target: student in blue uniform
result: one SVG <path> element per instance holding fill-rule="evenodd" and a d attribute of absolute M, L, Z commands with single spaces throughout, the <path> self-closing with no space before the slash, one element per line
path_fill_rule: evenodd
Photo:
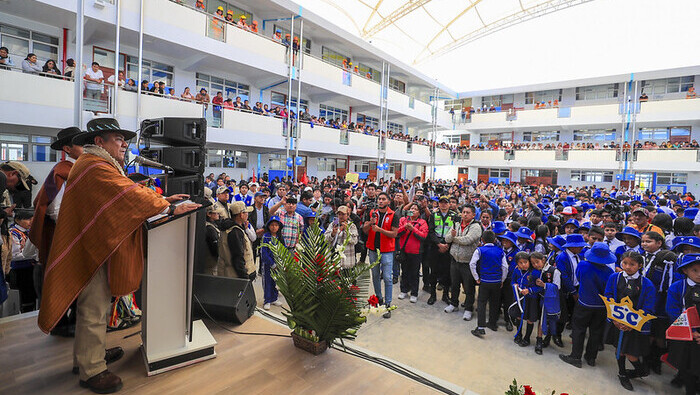
<path fill-rule="evenodd" d="M 547 264 L 553 267 L 556 267 L 556 259 L 563 250 L 563 245 L 566 244 L 566 240 L 564 236 L 560 235 L 555 235 L 557 236 L 547 238 L 549 253 L 547 257 Z"/>
<path fill-rule="evenodd" d="M 542 349 L 548 347 L 551 338 L 556 335 L 556 327 L 560 314 L 560 300 L 561 274 L 548 260 L 544 260 L 544 264 L 541 269 L 540 277 L 535 282 L 538 287 L 541 288 L 540 295 L 540 306 L 542 310 L 535 349 L 535 351 L 539 356 L 543 353 Z M 544 340 L 542 337 L 544 333 Z"/>
<path fill-rule="evenodd" d="M 508 310 L 513 302 L 513 292 L 510 286 L 512 282 L 512 276 L 516 266 L 515 256 L 519 251 L 516 246 L 517 238 L 513 232 L 508 231 L 497 237 L 501 244 L 505 256 L 508 263 L 508 270 L 504 285 L 501 289 L 501 295 L 500 299 L 506 325 L 506 330 L 510 333 L 513 329 L 513 324 Z"/>
<path fill-rule="evenodd" d="M 624 297 L 629 297 L 635 310 L 641 310 L 648 314 L 653 314 L 656 291 L 652 282 L 641 274 L 644 267 L 644 257 L 635 251 L 626 251 L 621 258 L 621 265 L 622 271 L 612 275 L 608 279 L 605 291 L 605 296 L 613 299 L 619 303 Z M 617 346 L 622 330 L 622 340 L 618 362 L 618 377 L 623 388 L 632 391 L 633 387 L 630 381 L 631 378 L 644 377 L 649 374 L 647 367 L 642 363 L 641 358 L 649 354 L 650 346 L 650 334 L 651 322 L 645 323 L 640 332 L 622 324 L 608 319 L 605 337 L 605 343 Z M 635 369 L 629 372 L 625 366 L 627 358 Z"/>
<path fill-rule="evenodd" d="M 527 253 L 534 251 L 534 245 L 532 237 L 534 232 L 529 228 L 524 226 L 519 228 L 517 232 L 514 233 L 517 238 L 516 246 L 520 251 L 529 252 Z"/>
<path fill-rule="evenodd" d="M 685 309 L 694 306 L 700 311 L 700 254 L 692 253 L 683 256 L 678 266 L 686 277 L 673 283 L 668 290 L 666 306 L 666 312 L 671 323 L 677 319 Z M 693 341 L 681 341 L 669 340 L 669 348 L 667 362 L 677 369 L 686 389 L 686 394 L 696 394 L 697 382 L 700 377 L 700 332 L 693 330 Z"/>
<path fill-rule="evenodd" d="M 271 271 L 276 265 L 275 259 L 273 254 L 267 244 L 280 243 L 284 244 L 281 234 L 283 225 L 279 217 L 275 215 L 269 218 L 265 226 L 265 231 L 261 245 L 261 263 L 263 270 L 262 280 L 264 296 L 264 303 L 263 308 L 268 311 L 271 304 L 279 307 L 281 304 L 278 299 L 278 292 L 276 288 L 276 284 L 271 276 Z"/>
<path fill-rule="evenodd" d="M 578 299 L 572 317 L 572 352 L 568 355 L 560 354 L 560 358 L 565 362 L 579 368 L 583 367 L 581 357 L 583 356 L 589 366 L 594 366 L 603 336 L 605 320 L 607 315 L 605 305 L 599 295 L 604 293 L 608 278 L 615 272 L 606 265 L 615 261 L 616 257 L 608 248 L 606 243 L 595 243 L 585 255 L 585 260 L 580 262 L 576 269 L 576 276 L 579 280 Z M 587 330 L 589 335 L 584 355 L 584 343 Z"/>
<path fill-rule="evenodd" d="M 578 233 L 580 227 L 579 223 L 576 219 L 572 218 L 568 220 L 567 220 L 563 227 L 564 231 L 564 234 L 567 235 L 571 234 Z"/>
<path fill-rule="evenodd" d="M 521 347 L 526 347 L 530 345 L 530 337 L 534 328 L 534 324 L 539 318 L 539 309 L 537 297 L 538 288 L 536 288 L 535 282 L 539 275 L 539 271 L 533 269 L 530 263 L 530 255 L 526 252 L 519 252 L 515 258 L 518 267 L 513 274 L 512 284 L 514 292 L 514 297 L 521 301 L 520 302 L 518 309 L 511 309 L 511 312 L 515 311 L 515 314 L 511 313 L 512 318 L 517 318 L 519 330 L 515 338 L 515 342 Z M 522 334 L 522 327 L 527 322 L 525 334 Z"/>
<path fill-rule="evenodd" d="M 669 284 L 666 280 L 672 274 L 677 256 L 672 252 L 665 249 L 665 242 L 664 237 L 656 232 L 650 231 L 642 235 L 642 241 L 641 245 L 644 252 L 643 258 L 644 262 L 643 266 L 641 270 L 643 276 L 651 281 L 654 287 L 656 296 L 656 301 L 653 309 L 650 313 L 658 317 L 651 321 L 651 334 L 650 332 L 651 343 L 650 350 L 645 362 L 649 368 L 657 374 L 661 374 L 661 362 L 660 358 L 665 352 L 665 333 L 669 325 L 668 318 L 665 311 L 666 297 Z"/>
<path fill-rule="evenodd" d="M 566 243 L 562 246 L 564 250 L 557 257 L 555 266 L 561 272 L 561 286 L 560 290 L 561 310 L 560 320 L 557 325 L 557 335 L 553 337 L 553 342 L 559 347 L 563 347 L 563 343 L 561 337 L 566 324 L 571 322 L 575 304 L 575 300 L 579 284 L 579 280 L 576 276 L 576 270 L 580 261 L 582 261 L 581 252 L 587 245 L 582 235 L 578 234 L 571 234 L 566 236 Z"/>
<path fill-rule="evenodd" d="M 549 235 L 549 228 L 545 225 L 538 225 L 535 230 L 535 239 L 533 252 L 534 251 L 538 252 L 546 256 L 549 254 L 550 250 L 548 244 L 547 239 Z"/>
<path fill-rule="evenodd" d="M 641 254 L 644 253 L 640 245 L 641 243 L 641 233 L 632 227 L 628 226 L 621 231 L 616 233 L 615 237 L 625 244 L 617 248 L 614 252 L 617 258 L 617 267 L 616 271 L 622 271 L 619 267 L 621 255 L 626 251 L 633 250 Z"/>
<path fill-rule="evenodd" d="M 478 320 L 477 327 L 470 332 L 475 336 L 480 337 L 485 335 L 485 327 L 497 332 L 497 326 L 498 314 L 500 306 L 500 298 L 501 288 L 508 274 L 508 263 L 502 248 L 494 244 L 496 240 L 496 236 L 493 231 L 485 230 L 481 237 L 483 245 L 477 248 L 473 255 L 469 265 L 476 284 L 479 284 L 479 289 L 477 305 L 478 307 Z M 486 308 L 487 302 L 489 306 L 488 324 L 486 320 Z"/>
<path fill-rule="evenodd" d="M 233 196 L 233 200 L 236 201 L 242 201 L 244 202 L 246 206 L 251 206 L 253 204 L 253 200 L 251 196 L 247 194 L 247 193 L 249 189 L 248 184 L 244 182 L 241 182 L 239 186 L 239 193 L 234 195 Z"/>

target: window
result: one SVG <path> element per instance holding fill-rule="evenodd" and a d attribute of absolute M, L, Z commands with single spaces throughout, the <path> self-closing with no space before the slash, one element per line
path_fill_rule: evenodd
<path fill-rule="evenodd" d="M 342 67 L 343 60 L 347 60 L 349 65 L 350 61 L 350 57 L 330 49 L 322 45 L 322 58 L 323 60 L 336 65 Z"/>
<path fill-rule="evenodd" d="M 287 107 L 287 95 L 282 93 L 272 91 L 271 94 L 271 101 L 270 99 L 271 108 L 283 107 Z M 291 100 L 291 108 L 294 112 L 298 113 L 297 108 L 297 98 L 293 96 Z M 308 101 L 303 99 L 301 100 L 302 112 L 304 108 L 308 108 Z"/>
<path fill-rule="evenodd" d="M 336 171 L 336 159 L 332 158 L 319 158 L 317 164 L 317 170 L 320 171 Z"/>
<path fill-rule="evenodd" d="M 482 106 L 491 107 L 491 106 L 498 107 L 502 106 L 504 104 L 512 104 L 514 99 L 513 93 L 508 95 L 504 95 L 486 96 L 482 97 Z"/>
<path fill-rule="evenodd" d="M 403 133 L 403 125 L 402 125 L 395 123 L 389 121 L 388 123 L 387 121 L 387 130 L 396 133 Z"/>
<path fill-rule="evenodd" d="M 55 139 L 54 137 L 33 135 L 31 136 L 23 134 L 0 134 L 0 161 L 14 160 L 21 161 L 52 162 L 56 161 L 56 151 L 50 149 L 50 145 Z"/>
<path fill-rule="evenodd" d="M 609 84 L 581 87 L 576 87 L 576 100 L 593 100 L 610 99 L 617 98 L 618 94 L 619 84 L 615 83 L 616 84 Z"/>
<path fill-rule="evenodd" d="M 389 79 L 389 88 L 402 93 L 405 93 L 406 86 L 404 82 L 398 80 L 391 77 Z"/>
<path fill-rule="evenodd" d="M 285 157 L 283 155 L 279 154 L 270 154 L 269 157 L 269 170 L 287 170 L 286 161 Z"/>
<path fill-rule="evenodd" d="M 28 53 L 35 53 L 37 56 L 37 63 L 43 65 L 47 60 L 52 59 L 58 63 L 59 43 L 59 38 L 31 31 L 6 25 L 0 25 L 0 46 L 4 46 L 8 48 L 10 56 L 17 67 L 21 67 L 21 61 L 26 58 Z"/>
<path fill-rule="evenodd" d="M 508 169 L 490 169 L 489 174 L 490 178 L 509 178 L 510 176 L 510 170 Z"/>
<path fill-rule="evenodd" d="M 560 133 L 559 131 L 536 131 L 532 132 L 523 132 L 523 142 L 548 142 L 559 141 L 559 137 Z"/>
<path fill-rule="evenodd" d="M 362 114 L 358 114 L 357 119 L 357 123 L 366 125 L 375 129 L 379 128 L 379 122 L 377 118 L 367 116 Z"/>
<path fill-rule="evenodd" d="M 574 141 L 614 141 L 615 139 L 616 129 L 596 129 L 592 130 L 573 130 Z"/>
<path fill-rule="evenodd" d="M 668 140 L 669 134 L 669 128 L 640 128 L 639 135 L 639 140 Z"/>
<path fill-rule="evenodd" d="M 556 170 L 547 170 L 527 169 L 523 169 L 521 172 L 521 176 L 522 178 L 529 177 L 552 177 L 555 173 L 556 175 Z"/>
<path fill-rule="evenodd" d="M 592 182 L 613 182 L 613 171 L 595 171 L 575 170 L 571 170 L 571 181 Z"/>
<path fill-rule="evenodd" d="M 372 67 L 359 63 L 358 66 L 358 70 L 362 76 L 366 76 L 368 72 L 369 73 L 373 81 L 380 82 L 381 80 L 381 71 L 372 68 Z"/>
<path fill-rule="evenodd" d="M 93 61 L 98 62 L 100 66 L 106 68 L 113 69 L 115 60 L 114 51 L 98 47 L 93 46 Z M 120 52 L 119 59 L 119 70 L 123 70 L 125 63 L 126 55 Z"/>
<path fill-rule="evenodd" d="M 241 15 L 245 15 L 247 19 L 248 23 L 252 22 L 253 14 L 240 8 L 220 0 L 206 0 L 205 3 L 207 7 L 207 12 L 211 14 L 215 14 L 217 9 L 220 5 L 224 10 L 224 15 L 226 15 L 229 9 L 233 11 L 233 17 L 235 22 L 237 22 Z"/>
<path fill-rule="evenodd" d="M 215 96 L 217 92 L 223 92 L 225 99 L 229 98 L 235 101 L 236 97 L 240 96 L 242 101 L 246 100 L 250 100 L 250 89 L 249 85 L 243 84 L 230 80 L 218 77 L 216 77 L 200 73 L 196 73 L 196 90 L 195 94 L 199 92 L 203 88 L 207 90 L 211 97 Z"/>
<path fill-rule="evenodd" d="M 366 173 L 370 171 L 370 166 L 369 162 L 364 161 L 366 162 L 355 162 L 354 166 L 354 170 L 355 172 L 359 172 Z M 376 169 L 376 164 L 375 166 L 371 166 Z"/>
<path fill-rule="evenodd" d="M 390 173 L 401 173 L 402 171 L 402 167 L 401 163 L 390 163 L 387 172 Z"/>
<path fill-rule="evenodd" d="M 676 184 L 685 185 L 687 182 L 687 173 L 657 173 L 657 184 L 664 185 L 669 185 Z"/>
<path fill-rule="evenodd" d="M 448 144 L 459 144 L 461 141 L 461 135 L 457 134 L 458 135 L 443 135 L 443 141 Z"/>
<path fill-rule="evenodd" d="M 55 140 L 53 137 L 45 136 L 32 136 L 32 160 L 36 162 L 52 162 L 56 161 L 56 151 L 50 148 L 50 144 Z"/>
<path fill-rule="evenodd" d="M 309 54 L 311 53 L 311 42 L 308 38 L 303 38 L 303 42 L 302 46 L 304 49 L 304 53 Z M 274 27 L 273 31 L 274 33 L 277 29 L 281 31 L 281 37 L 284 38 L 286 34 L 290 34 L 290 30 L 283 27 L 275 24 Z M 299 32 L 298 28 L 300 27 L 297 25 L 295 25 L 295 37 L 298 37 Z"/>
<path fill-rule="evenodd" d="M 536 102 L 550 102 L 556 100 L 561 102 L 561 95 L 562 89 L 556 89 L 554 90 L 550 90 L 534 92 L 527 92 L 525 96 L 525 104 L 532 104 Z"/>
<path fill-rule="evenodd" d="M 348 111 L 330 106 L 325 105 L 320 103 L 320 108 L 319 117 L 323 117 L 327 120 L 335 119 L 339 117 L 341 121 L 347 120 L 348 116 Z"/>
<path fill-rule="evenodd" d="M 457 114 L 461 113 L 461 109 L 471 107 L 472 103 L 472 98 L 466 98 L 466 99 L 444 100 L 444 107 L 445 111 L 449 111 L 450 109 L 454 108 L 455 113 Z"/>
<path fill-rule="evenodd" d="M 142 63 L 143 69 L 142 80 L 146 80 L 150 83 L 156 81 L 164 81 L 167 87 L 173 87 L 173 67 L 160 63 L 147 60 L 144 59 Z M 127 55 L 127 77 L 138 82 L 138 57 Z"/>
<path fill-rule="evenodd" d="M 207 162 L 209 167 L 241 168 L 247 168 L 247 152 L 231 150 L 223 150 L 209 149 L 207 152 L 208 156 L 208 160 Z"/>
<path fill-rule="evenodd" d="M 668 93 L 673 93 L 686 92 L 690 87 L 694 85 L 694 76 L 685 76 L 683 77 L 679 77 L 662 79 L 642 81 L 642 93 L 646 94 L 649 96 L 656 95 L 660 95 Z"/>
<path fill-rule="evenodd" d="M 480 143 L 487 144 L 491 142 L 508 143 L 512 143 L 512 132 L 503 132 L 501 133 L 488 133 L 480 135 Z"/>

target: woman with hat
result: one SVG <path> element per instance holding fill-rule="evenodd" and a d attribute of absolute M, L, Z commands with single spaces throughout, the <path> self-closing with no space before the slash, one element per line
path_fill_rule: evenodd
<path fill-rule="evenodd" d="M 608 279 L 614 272 L 608 265 L 615 263 L 616 257 L 609 249 L 606 243 L 596 242 L 585 254 L 585 259 L 578 264 L 575 271 L 576 276 L 579 280 L 578 299 L 572 315 L 572 352 L 568 355 L 560 354 L 560 359 L 578 368 L 582 367 L 581 359 L 583 355 L 589 366 L 594 366 L 602 339 L 606 317 L 606 309 L 600 295 L 604 293 Z M 587 330 L 589 332 L 589 336 L 584 355 L 584 344 Z M 578 236 L 583 239 L 580 235 L 569 235 L 566 240 L 574 236 Z"/>
<path fill-rule="evenodd" d="M 284 246 L 283 240 L 281 236 L 281 232 L 283 227 L 280 217 L 275 215 L 270 217 L 265 226 L 265 232 L 262 239 L 261 250 L 262 281 L 264 296 L 264 303 L 263 308 L 269 311 L 270 305 L 281 306 L 282 303 L 278 300 L 279 294 L 274 280 L 271 275 L 271 270 L 275 268 L 276 264 L 274 255 L 268 245 L 280 243 Z"/>

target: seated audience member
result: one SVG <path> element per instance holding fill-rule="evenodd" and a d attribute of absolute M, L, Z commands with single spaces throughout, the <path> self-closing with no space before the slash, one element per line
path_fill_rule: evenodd
<path fill-rule="evenodd" d="M 42 68 L 37 63 L 37 56 L 33 53 L 29 53 L 25 59 L 22 62 L 21 66 L 24 73 L 37 74 L 42 73 Z"/>
<path fill-rule="evenodd" d="M 69 77 L 73 77 L 73 74 L 76 66 L 75 63 L 74 59 L 71 58 L 66 61 L 66 66 L 64 69 L 64 76 Z"/>
<path fill-rule="evenodd" d="M 143 80 L 141 83 L 141 93 L 144 94 L 149 92 L 150 91 L 149 84 L 148 80 Z"/>
<path fill-rule="evenodd" d="M 191 93 L 189 87 L 185 87 L 185 88 L 182 94 L 181 93 L 181 98 L 188 100 L 194 100 L 195 98 Z"/>
<path fill-rule="evenodd" d="M 135 81 L 132 79 L 128 79 L 124 87 L 124 90 L 135 92 L 137 91 L 137 89 Z"/>
<path fill-rule="evenodd" d="M 247 100 L 245 100 L 241 108 L 244 110 L 246 110 L 251 111 L 252 109 L 249 104 L 249 101 Z"/>
<path fill-rule="evenodd" d="M 9 51 L 8 48 L 3 46 L 4 47 L 0 47 L 0 68 L 8 68 L 14 66 L 14 64 L 12 60 L 9 55 Z"/>
<path fill-rule="evenodd" d="M 118 80 L 118 86 L 120 87 L 124 87 L 126 83 L 124 73 L 121 69 L 117 74 Z M 107 80 L 107 82 L 113 85 L 115 84 L 115 76 L 113 73 Z"/>
<path fill-rule="evenodd" d="M 226 109 L 233 109 L 236 107 L 234 107 L 232 99 L 228 98 L 223 103 L 223 108 Z"/>
<path fill-rule="evenodd" d="M 42 71 L 47 74 L 58 76 L 61 76 L 61 73 L 59 69 L 58 69 L 54 60 L 48 59 L 42 68 Z"/>

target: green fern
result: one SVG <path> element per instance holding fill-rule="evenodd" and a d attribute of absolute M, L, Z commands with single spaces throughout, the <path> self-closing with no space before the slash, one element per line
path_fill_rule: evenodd
<path fill-rule="evenodd" d="M 364 301 L 358 300 L 358 289 L 353 285 L 359 277 L 368 272 L 379 260 L 368 265 L 357 265 L 351 269 L 341 270 L 339 253 L 328 245 L 318 224 L 314 223 L 302 236 L 293 254 L 279 243 L 275 242 L 265 244 L 271 251 L 275 258 L 276 265 L 271 274 L 289 307 L 284 307 L 284 314 L 290 328 L 297 333 L 314 340 L 326 341 L 330 344 L 336 339 L 355 339 L 357 330 L 367 319 L 360 315 L 360 308 L 364 306 Z M 342 252 L 350 238 L 344 242 Z"/>

